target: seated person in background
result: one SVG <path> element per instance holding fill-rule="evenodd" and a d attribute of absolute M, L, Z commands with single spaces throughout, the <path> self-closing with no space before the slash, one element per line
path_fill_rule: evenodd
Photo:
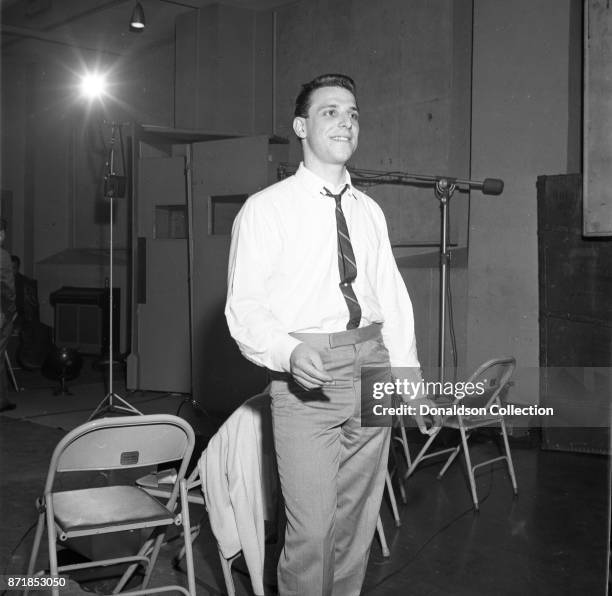
<path fill-rule="evenodd" d="M 19 345 L 16 349 L 17 359 L 22 366 L 27 369 L 36 369 L 42 365 L 52 344 L 50 327 L 40 322 L 37 281 L 20 273 L 20 258 L 12 254 L 11 259 L 15 285 L 15 303 L 17 315 L 13 329 L 19 336 Z"/>
<path fill-rule="evenodd" d="M 16 322 L 19 329 L 24 321 L 39 321 L 39 308 L 37 288 L 37 281 L 24 275 L 20 271 L 20 258 L 16 255 L 11 256 L 15 286 L 15 301 L 17 310 L 18 318 Z"/>
<path fill-rule="evenodd" d="M 0 412 L 11 410 L 15 408 L 15 404 L 10 402 L 7 395 L 8 389 L 5 361 L 5 355 L 7 344 L 12 332 L 14 319 L 16 310 L 15 303 L 15 292 L 13 272 L 10 257 L 7 251 L 2 248 L 6 233 L 7 221 L 0 218 L 0 295 L 1 299 L 0 318 Z"/>

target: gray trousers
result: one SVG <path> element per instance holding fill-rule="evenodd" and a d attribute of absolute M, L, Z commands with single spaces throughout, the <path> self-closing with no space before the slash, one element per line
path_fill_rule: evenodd
<path fill-rule="evenodd" d="M 389 446 L 390 428 L 367 428 L 361 426 L 361 366 L 381 366 L 373 374 L 383 380 L 391 379 L 388 354 L 380 334 L 380 324 L 335 334 L 292 334 L 318 350 L 328 372 L 334 379 L 333 385 L 310 392 L 302 388 L 287 375 L 273 373 L 271 387 L 273 428 L 279 475 L 285 506 L 287 522 L 284 548 L 280 557 L 278 569 L 278 586 L 280 596 L 355 596 L 360 593 L 382 499 Z"/>

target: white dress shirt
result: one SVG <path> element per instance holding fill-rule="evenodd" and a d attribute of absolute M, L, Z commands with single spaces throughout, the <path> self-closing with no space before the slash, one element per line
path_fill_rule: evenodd
<path fill-rule="evenodd" d="M 348 172 L 344 183 L 335 189 L 301 164 L 296 174 L 269 187 L 249 198 L 234 221 L 229 263 L 228 292 L 225 313 L 231 334 L 246 358 L 271 370 L 290 372 L 290 354 L 300 342 L 289 333 L 328 333 L 345 331 L 349 316 L 347 305 L 339 287 L 340 279 L 338 264 L 335 200 L 322 194 L 324 186 L 337 194 L 350 179 Z M 393 367 L 418 367 L 412 304 L 391 250 L 384 214 L 376 202 L 351 186 L 342 196 L 342 205 L 357 263 L 357 276 L 352 285 L 362 310 L 360 327 L 382 322 L 382 334 Z"/>

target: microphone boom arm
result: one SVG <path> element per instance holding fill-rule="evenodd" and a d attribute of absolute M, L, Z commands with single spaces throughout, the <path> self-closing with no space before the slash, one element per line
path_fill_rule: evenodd
<path fill-rule="evenodd" d="M 383 184 L 393 184 L 421 186 L 430 184 L 436 187 L 439 183 L 463 190 L 476 189 L 488 195 L 498 195 L 502 193 L 504 188 L 503 180 L 495 178 L 486 178 L 481 181 L 457 178 L 448 176 L 408 173 L 396 171 L 379 171 L 348 167 L 353 182 L 357 185 L 369 186 Z M 292 174 L 297 170 L 297 166 L 283 162 L 278 169 L 278 178 L 282 179 Z"/>

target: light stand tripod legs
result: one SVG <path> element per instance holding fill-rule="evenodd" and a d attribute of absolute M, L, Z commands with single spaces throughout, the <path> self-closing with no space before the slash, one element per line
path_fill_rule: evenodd
<path fill-rule="evenodd" d="M 123 412 L 129 414 L 133 414 L 142 415 L 142 413 L 119 395 L 113 392 L 109 392 L 105 397 L 98 405 L 88 419 L 88 421 L 94 419 L 100 412 Z"/>

